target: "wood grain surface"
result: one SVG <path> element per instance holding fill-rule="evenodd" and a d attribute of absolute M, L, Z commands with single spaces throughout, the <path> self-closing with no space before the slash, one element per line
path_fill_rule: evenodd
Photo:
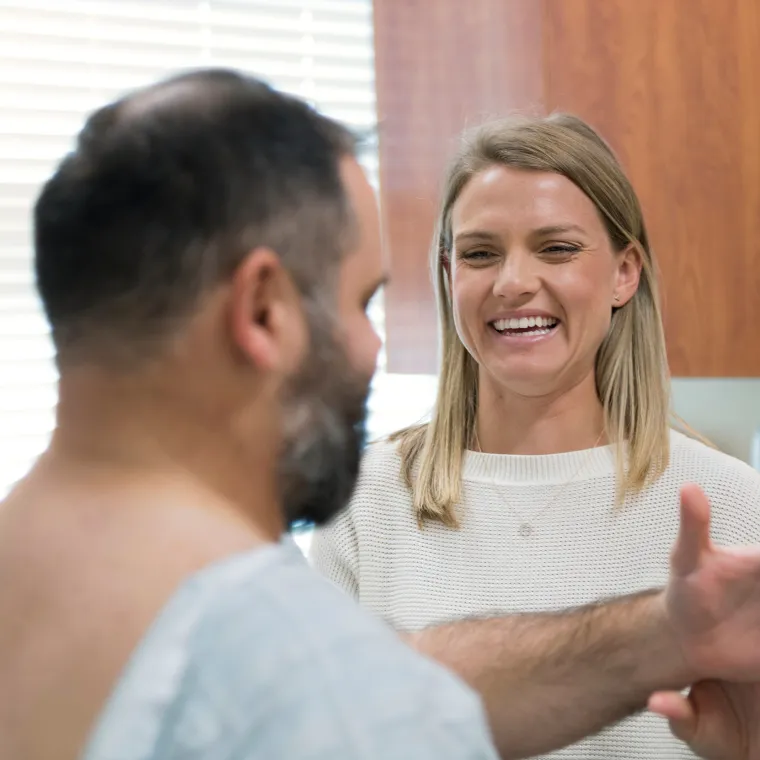
<path fill-rule="evenodd" d="M 598 128 L 618 153 L 641 198 L 662 275 L 670 365 L 675 376 L 760 376 L 760 349 L 754 331 L 760 312 L 760 3 L 754 0 L 471 0 L 375 0 L 377 94 L 380 125 L 381 200 L 386 238 L 390 250 L 392 282 L 386 294 L 389 371 L 432 372 L 436 369 L 437 336 L 427 257 L 442 171 L 463 127 L 516 110 L 543 112 L 559 109 L 575 112 Z"/>

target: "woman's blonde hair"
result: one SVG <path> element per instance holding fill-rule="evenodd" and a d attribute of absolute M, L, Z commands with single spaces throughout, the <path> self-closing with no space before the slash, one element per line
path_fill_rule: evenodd
<path fill-rule="evenodd" d="M 459 523 L 456 508 L 461 496 L 461 462 L 474 434 L 478 393 L 478 366 L 458 338 L 453 317 L 447 265 L 452 249 L 451 210 L 464 187 L 474 175 L 493 165 L 561 174 L 578 186 L 596 206 L 616 251 L 635 245 L 642 263 L 639 287 L 631 300 L 614 311 L 608 333 L 597 353 L 595 371 L 597 391 L 604 410 L 605 430 L 609 441 L 616 444 L 618 502 L 657 479 L 667 466 L 669 455 L 670 385 L 655 266 L 638 198 L 614 154 L 602 138 L 586 122 L 565 113 L 539 118 L 512 118 L 490 122 L 466 134 L 447 172 L 431 253 L 431 264 L 438 305 L 442 353 L 437 398 L 431 422 L 401 431 L 393 437 L 399 441 L 404 476 L 413 494 L 414 509 L 420 524 L 429 519 L 454 527 Z"/>

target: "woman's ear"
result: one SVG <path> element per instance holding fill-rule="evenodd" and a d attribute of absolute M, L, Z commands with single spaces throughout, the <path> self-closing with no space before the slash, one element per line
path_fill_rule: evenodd
<path fill-rule="evenodd" d="M 618 308 L 624 305 L 633 298 L 638 288 L 643 264 L 642 254 L 638 246 L 631 243 L 622 251 L 616 255 L 616 267 L 612 299 L 612 308 Z"/>

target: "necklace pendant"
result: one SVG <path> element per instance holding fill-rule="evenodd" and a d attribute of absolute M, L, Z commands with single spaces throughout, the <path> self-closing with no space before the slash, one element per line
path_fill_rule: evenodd
<path fill-rule="evenodd" d="M 533 532 L 533 529 L 531 525 L 525 522 L 522 522 L 519 527 L 518 531 L 520 536 L 526 538 L 531 536 Z"/>

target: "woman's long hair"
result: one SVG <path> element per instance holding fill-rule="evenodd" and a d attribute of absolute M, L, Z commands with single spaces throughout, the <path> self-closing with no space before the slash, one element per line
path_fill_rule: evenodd
<path fill-rule="evenodd" d="M 656 271 L 639 202 L 618 161 L 604 140 L 581 119 L 564 113 L 542 118 L 513 118 L 487 123 L 465 136 L 447 174 L 431 252 L 431 261 L 439 314 L 442 353 L 437 398 L 431 422 L 401 431 L 393 437 L 399 441 L 404 477 L 412 490 L 414 508 L 420 524 L 429 519 L 457 527 L 456 506 L 460 500 L 462 459 L 474 433 L 478 398 L 478 366 L 461 342 L 455 328 L 447 267 L 452 248 L 451 208 L 470 179 L 487 168 L 500 165 L 527 171 L 548 172 L 564 175 L 584 192 L 598 210 L 614 249 L 619 252 L 632 245 L 638 250 L 642 263 L 639 287 L 631 300 L 614 310 L 609 331 L 597 353 L 595 371 L 597 393 L 603 406 L 606 438 L 616 445 L 618 500 L 654 481 L 666 468 L 669 456 L 670 387 Z"/>

